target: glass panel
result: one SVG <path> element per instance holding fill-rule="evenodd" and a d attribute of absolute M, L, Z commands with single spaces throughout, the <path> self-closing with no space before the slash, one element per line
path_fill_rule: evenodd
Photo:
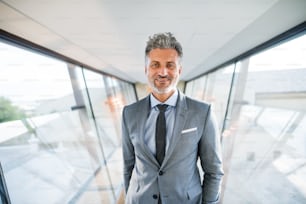
<path fill-rule="evenodd" d="M 194 80 L 190 81 L 189 81 L 186 83 L 185 94 L 191 97 L 192 97 L 192 87 L 193 89 Z"/>
<path fill-rule="evenodd" d="M 5 180 L 3 171 L 2 166 L 0 161 L 0 204 L 7 204 L 11 203 L 8 193 L 6 185 L 6 181 Z"/>
<path fill-rule="evenodd" d="M 212 104 L 212 108 L 216 116 L 220 130 L 222 130 L 224 120 L 227 107 L 228 100 L 231 84 L 232 79 L 234 71 L 234 65 L 230 65 L 212 73 L 207 76 L 207 82 L 205 91 L 204 100 Z"/>
<path fill-rule="evenodd" d="M 121 112 L 124 105 L 126 105 L 127 101 L 132 102 L 132 99 L 129 99 L 125 96 L 130 95 L 126 92 L 132 92 L 132 86 L 128 86 L 126 90 L 119 80 L 109 76 L 102 76 L 94 72 L 88 70 L 84 70 L 84 74 L 91 102 L 92 108 L 101 145 L 104 159 L 105 166 L 101 168 L 98 173 L 96 181 L 102 185 L 101 189 L 103 189 L 103 200 L 108 200 L 107 203 L 111 201 L 111 197 L 114 196 L 116 201 L 119 196 L 123 186 L 123 175 L 121 143 Z M 129 98 L 135 99 L 135 94 Z M 104 197 L 108 195 L 108 199 Z M 98 179 L 103 177 L 104 179 Z M 105 181 L 101 183 L 102 180 Z"/>
<path fill-rule="evenodd" d="M 186 95 L 190 96 L 191 97 L 199 100 L 203 100 L 203 98 L 205 90 L 206 76 L 204 76 L 187 83 Z"/>
<path fill-rule="evenodd" d="M 134 91 L 134 87 L 130 84 L 122 81 L 118 84 L 120 84 L 120 88 L 123 95 L 123 98 L 126 100 L 122 101 L 126 104 L 130 104 L 136 101 L 135 93 Z"/>
<path fill-rule="evenodd" d="M 226 174 L 224 181 L 223 203 L 275 203 L 279 204 L 292 203 L 306 203 L 306 187 L 305 183 L 306 177 L 306 154 L 305 150 L 306 138 L 306 118 L 305 114 L 306 108 L 306 34 L 295 39 L 239 62 L 237 67 L 228 120 L 223 138 L 224 166 Z"/>
<path fill-rule="evenodd" d="M 32 204 L 39 203 L 68 203 L 77 195 L 99 166 L 99 157 L 96 151 L 96 147 L 89 150 L 88 146 L 91 142 L 91 127 L 88 122 L 80 101 L 83 96 L 77 96 L 77 90 L 70 79 L 73 67 L 68 68 L 66 63 L 11 46 L 0 42 L 0 73 L 0 105 L 1 109 L 0 138 L 0 159 L 2 163 L 10 197 L 13 203 L 27 203 Z"/>
<path fill-rule="evenodd" d="M 105 159 L 104 159 L 100 141 L 95 127 L 95 122 L 92 111 L 90 102 L 83 75 L 83 72 L 81 68 L 77 67 L 76 69 L 70 70 L 70 74 L 74 90 L 74 96 L 77 103 L 77 107 L 81 108 L 79 111 L 79 115 L 82 120 L 82 126 L 85 131 L 84 140 L 83 142 L 84 146 L 92 158 L 99 165 L 92 170 L 92 174 L 82 186 L 78 189 L 78 193 L 75 194 L 69 202 L 72 203 L 84 204 L 89 203 L 102 203 L 100 202 L 106 200 L 110 203 L 114 203 L 114 196 L 111 189 L 113 189 L 109 185 L 109 178 L 107 174 L 103 174 L 103 180 L 101 180 L 101 170 L 105 170 L 106 168 L 104 163 Z"/>
<path fill-rule="evenodd" d="M 206 76 L 202 76 L 204 77 L 199 78 L 196 80 L 195 81 L 193 88 L 193 97 L 198 99 L 200 100 L 204 100 L 204 94 L 206 90 L 207 77 Z"/>
<path fill-rule="evenodd" d="M 217 71 L 209 74 L 187 83 L 188 90 L 185 94 L 196 99 L 204 101 L 208 103 L 212 104 L 212 108 L 216 116 L 220 130 L 222 130 L 224 120 L 226 111 L 231 83 L 234 71 L 234 65 L 230 65 L 230 66 L 220 69 Z M 193 86 L 191 89 L 191 85 Z"/>

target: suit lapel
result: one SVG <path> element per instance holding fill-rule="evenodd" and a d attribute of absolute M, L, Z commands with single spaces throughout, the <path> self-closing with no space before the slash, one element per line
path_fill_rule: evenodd
<path fill-rule="evenodd" d="M 147 146 L 144 141 L 145 129 L 145 125 L 147 118 L 150 113 L 150 98 L 148 95 L 147 97 L 143 99 L 140 103 L 138 107 L 137 113 L 136 113 L 135 117 L 139 118 L 137 126 L 137 132 L 139 132 L 139 140 L 144 153 L 151 161 L 157 165 L 158 165 L 158 163 L 156 159 Z"/>
<path fill-rule="evenodd" d="M 175 122 L 173 131 L 169 147 L 164 160 L 163 165 L 165 165 L 171 156 L 174 150 L 176 145 L 180 138 L 181 134 L 181 132 L 183 129 L 184 128 L 187 117 L 186 118 L 187 112 L 187 108 L 186 99 L 184 95 L 180 92 L 179 91 L 179 96 L 178 98 L 175 116 Z"/>

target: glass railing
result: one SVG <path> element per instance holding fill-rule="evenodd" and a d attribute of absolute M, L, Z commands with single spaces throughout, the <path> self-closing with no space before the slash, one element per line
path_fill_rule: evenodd
<path fill-rule="evenodd" d="M 275 204 L 300 203 L 306 203 L 306 186 L 304 181 L 306 177 L 306 153 L 305 148 L 306 136 L 306 60 L 305 56 L 306 44 L 306 35 L 300 35 L 299 37 L 242 60 L 232 65 L 234 69 L 222 68 L 187 84 L 188 89 L 186 94 L 194 97 L 201 96 L 199 99 L 207 101 L 213 104 L 215 113 L 223 122 L 222 143 L 225 174 L 223 184 L 222 203 L 271 203 Z M 202 87 L 202 93 L 199 93 L 199 86 Z M 197 90 L 196 94 L 193 90 Z"/>
<path fill-rule="evenodd" d="M 136 100 L 132 85 L 120 80 L 84 69 L 80 67 L 50 58 L 0 42 L 0 135 L 0 159 L 3 169 L 3 174 L 12 203 L 17 204 L 33 204 L 76 203 L 80 204 L 95 203 L 116 203 L 122 189 L 122 163 L 120 129 L 120 123 L 121 111 L 123 106 Z"/>

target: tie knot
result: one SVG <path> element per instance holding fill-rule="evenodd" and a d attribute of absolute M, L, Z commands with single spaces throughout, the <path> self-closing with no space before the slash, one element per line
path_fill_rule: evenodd
<path fill-rule="evenodd" d="M 163 104 L 158 104 L 157 106 L 160 112 L 165 112 L 168 106 L 169 105 Z"/>

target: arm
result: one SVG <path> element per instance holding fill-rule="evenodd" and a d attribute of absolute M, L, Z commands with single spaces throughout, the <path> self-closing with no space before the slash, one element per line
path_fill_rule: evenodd
<path fill-rule="evenodd" d="M 221 190 L 221 186 L 223 174 L 222 161 L 222 157 L 220 139 L 220 135 L 216 123 L 215 119 L 210 107 L 209 107 L 202 137 L 200 141 L 199 148 L 199 154 L 202 168 L 204 172 L 204 178 L 202 187 L 203 191 L 203 197 L 202 204 L 210 204 L 217 203 L 219 199 Z"/>
<path fill-rule="evenodd" d="M 126 118 L 126 109 L 124 108 L 122 116 L 122 147 L 123 159 L 124 163 L 123 164 L 124 169 L 123 170 L 125 192 L 127 193 L 131 177 L 134 166 L 135 161 L 134 148 L 129 136 L 128 127 L 127 129 L 126 121 L 128 121 L 128 118 Z"/>

